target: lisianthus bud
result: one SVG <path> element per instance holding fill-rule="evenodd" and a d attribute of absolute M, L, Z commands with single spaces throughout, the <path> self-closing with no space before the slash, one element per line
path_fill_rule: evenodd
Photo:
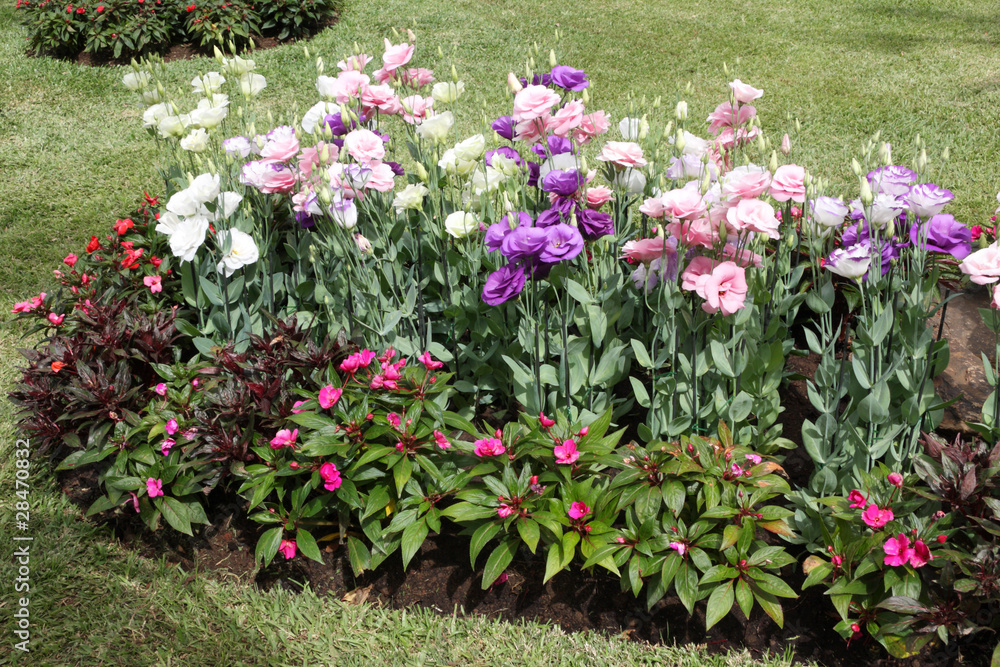
<path fill-rule="evenodd" d="M 515 94 L 521 91 L 522 87 L 519 80 L 513 72 L 508 73 L 507 83 L 508 87 L 511 93 Z"/>
<path fill-rule="evenodd" d="M 582 92 L 581 96 L 581 100 L 585 106 L 589 105 L 590 97 L 588 89 L 584 89 Z"/>
<path fill-rule="evenodd" d="M 641 119 L 639 124 L 638 141 L 643 141 L 648 135 L 649 129 L 649 125 L 646 114 Z"/>
<path fill-rule="evenodd" d="M 682 154 L 686 145 L 686 140 L 684 131 L 678 128 L 674 144 L 678 153 Z"/>
<path fill-rule="evenodd" d="M 423 164 L 417 163 L 414 168 L 414 172 L 415 171 L 419 179 L 423 182 L 428 182 L 429 178 L 429 174 Z"/>
<path fill-rule="evenodd" d="M 549 58 L 549 62 L 550 68 L 554 68 L 558 63 L 555 52 L 554 50 L 550 49 Z"/>
<path fill-rule="evenodd" d="M 355 234 L 354 238 L 357 246 L 362 255 L 372 255 L 374 252 L 372 244 L 367 238 L 360 234 Z"/>
<path fill-rule="evenodd" d="M 318 190 L 317 195 L 318 199 L 322 202 L 324 206 L 329 206 L 332 199 L 332 194 L 329 186 L 325 184 Z"/>
<path fill-rule="evenodd" d="M 922 148 L 916 160 L 916 171 L 919 173 L 923 173 L 926 169 L 928 161 L 927 156 L 926 149 Z"/>
<path fill-rule="evenodd" d="M 791 150 L 791 143 L 789 135 L 786 133 L 783 137 L 780 145 L 780 149 L 783 155 L 788 156 Z"/>
<path fill-rule="evenodd" d="M 879 159 L 883 165 L 888 166 L 892 164 L 891 144 L 887 142 L 883 142 L 879 149 Z"/>
<path fill-rule="evenodd" d="M 856 176 L 860 178 L 862 174 L 862 169 L 860 164 L 856 158 L 852 158 L 851 164 L 851 168 L 853 172 Z"/>
<path fill-rule="evenodd" d="M 687 120 L 688 116 L 688 104 L 685 100 L 681 100 L 677 102 L 675 110 L 675 116 L 678 122 L 683 122 Z"/>
<path fill-rule="evenodd" d="M 874 198 L 868 182 L 867 178 L 861 176 L 860 181 L 859 196 L 861 201 L 864 206 L 870 206 Z"/>
<path fill-rule="evenodd" d="M 769 162 L 769 169 L 772 174 L 776 172 L 778 168 L 778 164 L 777 153 L 776 151 L 772 150 Z"/>

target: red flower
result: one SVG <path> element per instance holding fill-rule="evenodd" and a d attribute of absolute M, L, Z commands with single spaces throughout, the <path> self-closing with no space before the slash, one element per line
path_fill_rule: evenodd
<path fill-rule="evenodd" d="M 150 262 L 154 267 L 158 269 L 160 266 L 162 262 L 162 258 L 159 258 L 155 256 L 151 256 Z"/>
<path fill-rule="evenodd" d="M 128 230 L 134 228 L 134 223 L 131 219 L 125 218 L 127 219 L 118 219 L 114 227 L 116 233 L 120 236 L 126 234 Z"/>
<path fill-rule="evenodd" d="M 79 258 L 75 254 L 71 253 L 64 258 L 64 263 L 71 267 L 73 267 Z"/>
<path fill-rule="evenodd" d="M 77 14 L 82 14 L 86 11 L 85 10 L 83 7 L 79 7 L 76 11 Z"/>
<path fill-rule="evenodd" d="M 138 249 L 130 250 L 126 252 L 121 263 L 122 268 L 133 269 L 137 268 L 139 266 L 138 261 L 141 257 L 144 251 L 143 247 Z"/>
<path fill-rule="evenodd" d="M 51 363 L 51 370 L 56 373 L 60 372 L 66 365 L 66 364 L 60 361 L 56 361 Z"/>
<path fill-rule="evenodd" d="M 197 5 L 193 4 L 186 6 L 186 12 L 191 12 L 195 10 L 196 6 Z"/>
<path fill-rule="evenodd" d="M 68 5 L 66 9 L 67 14 L 68 13 L 72 13 L 73 9 L 72 5 Z"/>
<path fill-rule="evenodd" d="M 105 6 L 104 5 L 100 5 L 96 8 L 96 12 L 99 13 L 103 12 L 105 8 Z"/>
<path fill-rule="evenodd" d="M 98 237 L 92 236 L 86 248 L 86 252 L 91 253 L 95 251 L 100 248 L 100 243 Z"/>

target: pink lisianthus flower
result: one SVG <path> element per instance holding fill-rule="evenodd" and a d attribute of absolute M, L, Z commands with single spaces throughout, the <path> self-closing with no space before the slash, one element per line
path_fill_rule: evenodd
<path fill-rule="evenodd" d="M 406 43 L 402 43 L 398 45 L 394 45 L 386 38 L 384 41 L 385 47 L 385 51 L 382 57 L 384 65 L 382 69 L 390 73 L 410 62 L 413 56 L 415 47 Z"/>
<path fill-rule="evenodd" d="M 143 280 L 144 285 L 150 289 L 151 293 L 155 294 L 162 291 L 162 280 L 161 276 L 146 276 Z"/>
<path fill-rule="evenodd" d="M 298 429 L 291 430 L 287 429 L 282 429 L 277 432 L 274 438 L 271 439 L 270 443 L 271 449 L 280 449 L 284 447 L 294 447 L 295 446 L 298 433 Z"/>
<path fill-rule="evenodd" d="M 746 104 L 763 96 L 764 92 L 762 89 L 756 89 L 748 84 L 741 82 L 738 78 L 728 84 L 733 91 L 734 99 L 739 103 Z"/>
<path fill-rule="evenodd" d="M 328 491 L 335 491 L 341 486 L 342 482 L 341 474 L 333 463 L 327 462 L 320 467 L 319 473 L 324 483 L 324 488 Z"/>
<path fill-rule="evenodd" d="M 747 123 L 756 115 L 756 108 L 748 104 L 740 104 L 738 101 L 735 106 L 731 103 L 727 101 L 719 104 L 713 112 L 708 116 L 707 121 L 709 124 L 709 131 L 716 135 L 725 128 L 734 129 Z"/>
<path fill-rule="evenodd" d="M 980 285 L 992 284 L 1000 280 L 1000 244 L 995 243 L 985 248 L 969 254 L 959 265 L 959 269 L 964 273 L 970 276 L 971 281 Z"/>
<path fill-rule="evenodd" d="M 284 556 L 286 560 L 289 560 L 295 556 L 297 546 L 295 540 L 281 540 L 278 551 Z"/>
<path fill-rule="evenodd" d="M 577 144 L 582 146 L 588 143 L 597 136 L 606 133 L 610 126 L 610 121 L 603 109 L 593 113 L 585 115 L 582 120 L 581 124 L 575 131 L 573 137 Z"/>
<path fill-rule="evenodd" d="M 560 109 L 555 112 L 549 125 L 552 133 L 559 137 L 566 138 L 570 137 L 575 129 L 582 125 L 585 108 L 579 100 L 572 100 Z"/>
<path fill-rule="evenodd" d="M 577 520 L 581 519 L 591 512 L 591 508 L 583 502 L 578 501 L 574 501 L 568 511 L 568 516 L 572 519 Z"/>
<path fill-rule="evenodd" d="M 486 438 L 484 439 L 476 440 L 474 452 L 478 457 L 495 456 L 505 453 L 506 449 L 501 440 L 497 438 Z"/>
<path fill-rule="evenodd" d="M 548 116 L 552 108 L 560 102 L 560 96 L 546 86 L 538 85 L 528 85 L 515 95 L 512 117 L 513 121 L 518 123 Z"/>
<path fill-rule="evenodd" d="M 804 179 L 805 175 L 804 167 L 792 164 L 779 166 L 772 178 L 770 188 L 770 194 L 776 201 L 785 202 L 790 200 L 800 203 L 804 203 L 805 193 Z"/>
<path fill-rule="evenodd" d="M 405 70 L 396 72 L 401 82 L 413 88 L 421 88 L 435 81 L 433 71 L 425 68 L 409 68 Z"/>
<path fill-rule="evenodd" d="M 588 208 L 594 209 L 598 209 L 610 200 L 614 192 L 608 186 L 594 186 L 588 188 L 586 192 L 586 201 Z"/>
<path fill-rule="evenodd" d="M 876 504 L 872 503 L 867 507 L 862 516 L 865 523 L 870 527 L 874 529 L 881 528 L 894 518 L 892 510 L 888 508 L 884 509 L 880 509 Z"/>
<path fill-rule="evenodd" d="M 702 286 L 705 301 L 702 305 L 702 309 L 709 314 L 721 311 L 724 316 L 728 316 L 745 307 L 745 300 L 747 292 L 747 285 L 745 275 L 745 269 L 730 261 L 726 261 L 716 266 Z"/>
<path fill-rule="evenodd" d="M 331 385 L 328 385 L 320 390 L 318 397 L 319 405 L 324 409 L 329 409 L 338 403 L 344 391 L 340 388 L 335 388 Z"/>
<path fill-rule="evenodd" d="M 911 558 L 914 552 L 910 547 L 909 539 L 904 533 L 899 533 L 897 537 L 888 539 L 883 547 L 886 555 L 884 559 L 884 564 L 895 567 L 905 565 Z"/>
<path fill-rule="evenodd" d="M 433 105 L 434 100 L 430 97 L 425 98 L 419 95 L 414 95 L 399 100 L 402 107 L 402 117 L 404 121 L 410 124 L 419 124 L 424 119 L 434 114 Z"/>
<path fill-rule="evenodd" d="M 755 199 L 741 199 L 736 206 L 728 209 L 726 216 L 728 227 L 738 233 L 745 230 L 768 235 L 772 239 L 780 238 L 779 222 L 771 205 L 761 200 Z"/>
<path fill-rule="evenodd" d="M 656 237 L 654 238 L 626 242 L 622 248 L 622 257 L 631 261 L 639 263 L 648 264 L 654 260 L 677 255 L 676 247 L 671 245 L 665 238 Z"/>
<path fill-rule="evenodd" d="M 149 477 L 146 482 L 148 497 L 153 498 L 165 495 L 162 490 L 162 480 Z"/>
<path fill-rule="evenodd" d="M 632 142 L 622 142 L 610 141 L 605 144 L 597 158 L 599 161 L 608 162 L 622 169 L 629 168 L 639 168 L 644 166 L 648 163 L 643 156 L 642 148 L 636 143 Z"/>
<path fill-rule="evenodd" d="M 344 140 L 344 146 L 350 156 L 363 165 L 370 166 L 380 163 L 385 154 L 384 143 L 380 137 L 369 129 L 356 129 L 347 134 Z"/>
<path fill-rule="evenodd" d="M 437 430 L 433 430 L 433 435 L 436 445 L 442 450 L 450 448 L 451 444 L 445 435 L 441 432 Z"/>
<path fill-rule="evenodd" d="M 571 464 L 578 460 L 580 455 L 575 441 L 571 439 L 566 439 L 562 445 L 554 446 L 554 453 L 557 464 Z"/>
<path fill-rule="evenodd" d="M 425 367 L 429 371 L 435 370 L 443 367 L 443 363 L 432 358 L 429 351 L 426 351 L 417 358 Z"/>
<path fill-rule="evenodd" d="M 171 418 L 166 423 L 164 428 L 166 433 L 172 436 L 178 432 L 179 428 L 178 422 L 175 419 Z"/>

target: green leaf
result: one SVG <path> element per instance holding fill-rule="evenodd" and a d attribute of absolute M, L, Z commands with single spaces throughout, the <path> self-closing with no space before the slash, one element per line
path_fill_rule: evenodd
<path fill-rule="evenodd" d="M 642 366 L 649 369 L 653 368 L 653 364 L 647 351 L 642 342 L 636 339 L 631 339 L 631 345 L 637 362 Z"/>
<path fill-rule="evenodd" d="M 420 520 L 407 526 L 402 533 L 401 546 L 404 571 L 412 558 L 417 553 L 424 542 L 429 532 L 427 524 L 425 520 Z"/>
<path fill-rule="evenodd" d="M 571 279 L 566 279 L 565 284 L 567 291 L 571 297 L 577 301 L 582 305 L 586 306 L 594 303 L 594 299 L 587 290 L 587 289 L 577 282 Z"/>
<path fill-rule="evenodd" d="M 709 597 L 707 604 L 706 617 L 706 630 L 708 630 L 728 614 L 732 607 L 734 602 L 733 582 L 730 580 L 726 584 L 718 586 L 713 591 Z"/>
<path fill-rule="evenodd" d="M 493 551 L 487 561 L 484 571 L 482 585 L 483 590 L 488 589 L 499 577 L 511 562 L 521 541 L 515 538 L 508 537 L 499 544 Z"/>
<path fill-rule="evenodd" d="M 554 542 L 549 545 L 546 561 L 546 567 L 543 579 L 543 584 L 549 580 L 550 578 L 563 569 L 562 564 L 562 553 L 561 542 Z"/>
<path fill-rule="evenodd" d="M 476 561 L 480 552 L 487 543 L 500 532 L 503 526 L 498 522 L 490 522 L 483 524 L 476 529 L 472 536 L 470 544 L 470 561 L 472 569 L 476 569 Z"/>
<path fill-rule="evenodd" d="M 269 529 L 263 533 L 258 541 L 255 552 L 255 557 L 257 561 L 268 565 L 277 553 L 280 545 L 283 532 L 283 527 L 279 526 Z"/>
<path fill-rule="evenodd" d="M 736 581 L 735 594 L 736 600 L 745 617 L 749 618 L 753 607 L 753 594 L 751 589 L 745 580 L 741 579 Z"/>
<path fill-rule="evenodd" d="M 296 533 L 296 547 L 304 556 L 321 564 L 323 563 L 319 548 L 315 539 L 309 531 L 303 528 L 299 528 Z"/>
<path fill-rule="evenodd" d="M 371 556 L 367 548 L 359 538 L 352 536 L 348 536 L 348 554 L 355 576 L 359 576 L 370 567 L 371 560 Z"/>
<path fill-rule="evenodd" d="M 695 570 L 688 562 L 684 562 L 679 569 L 675 577 L 674 584 L 678 597 L 687 610 L 689 614 L 693 614 L 693 610 L 698 588 L 698 576 Z"/>
<path fill-rule="evenodd" d="M 530 519 L 519 519 L 516 523 L 518 531 L 522 539 L 532 553 L 535 553 L 540 535 L 538 523 Z"/>
<path fill-rule="evenodd" d="M 762 591 L 754 590 L 754 597 L 764 610 L 779 627 L 783 628 L 783 611 L 779 601 L 772 595 Z"/>
<path fill-rule="evenodd" d="M 714 339 L 710 341 L 710 350 L 713 362 L 722 374 L 733 379 L 736 375 L 729 360 L 727 351 L 720 341 Z"/>
<path fill-rule="evenodd" d="M 154 502 L 163 515 L 167 522 L 176 530 L 188 535 L 193 535 L 187 508 L 182 502 L 175 498 L 170 496 L 164 496 L 161 498 L 157 498 Z"/>
<path fill-rule="evenodd" d="M 749 572 L 755 583 L 760 589 L 772 595 L 779 597 L 794 598 L 798 596 L 789 585 L 777 576 L 751 568 Z"/>

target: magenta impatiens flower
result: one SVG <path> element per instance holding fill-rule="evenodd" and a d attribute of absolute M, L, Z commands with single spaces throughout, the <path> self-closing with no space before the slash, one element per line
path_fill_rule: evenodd
<path fill-rule="evenodd" d="M 291 430 L 287 429 L 280 429 L 270 443 L 271 449 L 279 449 L 285 447 L 293 447 L 295 446 L 298 433 L 298 429 Z"/>
<path fill-rule="evenodd" d="M 167 434 L 172 436 L 178 432 L 179 428 L 178 422 L 175 419 L 171 418 L 166 423 L 164 428 Z"/>
<path fill-rule="evenodd" d="M 882 527 L 894 519 L 893 511 L 888 508 L 884 509 L 880 509 L 876 504 L 872 503 L 866 509 L 862 516 L 865 523 L 870 527 L 876 529 Z"/>
<path fill-rule="evenodd" d="M 865 496 L 858 490 L 854 489 L 848 494 L 848 500 L 851 501 L 850 508 L 855 509 L 865 507 L 867 500 Z"/>
<path fill-rule="evenodd" d="M 514 510 L 513 508 L 505 503 L 501 503 L 497 510 L 497 513 L 500 518 L 506 518 L 513 514 Z"/>
<path fill-rule="evenodd" d="M 571 439 L 566 439 L 562 445 L 554 446 L 554 453 L 557 464 L 571 464 L 578 460 L 580 454 L 577 448 L 575 441 Z"/>
<path fill-rule="evenodd" d="M 556 424 L 555 420 L 548 418 L 540 411 L 539 416 L 540 424 L 545 428 L 550 428 Z"/>
<path fill-rule="evenodd" d="M 888 539 L 883 547 L 886 554 L 883 562 L 887 565 L 895 567 L 901 566 L 906 564 L 914 554 L 914 550 L 910 548 L 909 538 L 904 533 L 899 533 L 897 537 Z"/>
<path fill-rule="evenodd" d="M 677 551 L 679 555 L 683 557 L 687 550 L 687 545 L 681 542 L 670 542 L 668 547 Z"/>
<path fill-rule="evenodd" d="M 446 436 L 442 432 L 435 430 L 433 434 L 435 442 L 439 448 L 443 450 L 452 447 Z"/>
<path fill-rule="evenodd" d="M 324 488 L 328 491 L 335 491 L 341 486 L 342 482 L 341 474 L 333 463 L 325 462 L 320 468 L 319 473 L 324 482 Z"/>
<path fill-rule="evenodd" d="M 165 438 L 161 444 L 161 453 L 165 456 L 169 455 L 170 450 L 176 443 L 175 439 L 169 438 Z"/>
<path fill-rule="evenodd" d="M 167 391 L 167 385 L 164 383 L 158 383 L 154 388 L 154 392 L 161 397 L 166 395 Z"/>
<path fill-rule="evenodd" d="M 319 391 L 318 402 L 323 409 L 328 409 L 334 406 L 341 398 L 343 391 L 341 388 L 335 388 L 331 385 L 328 385 Z"/>
<path fill-rule="evenodd" d="M 887 481 L 892 485 L 898 488 L 903 486 L 903 478 L 901 474 L 894 472 L 887 474 Z"/>
<path fill-rule="evenodd" d="M 153 498 L 165 495 L 163 494 L 162 487 L 162 479 L 155 479 L 150 477 L 146 481 L 148 497 Z"/>
<path fill-rule="evenodd" d="M 910 565 L 916 568 L 926 565 L 933 557 L 925 543 L 918 539 L 914 544 L 909 560 Z"/>
<path fill-rule="evenodd" d="M 567 515 L 572 519 L 579 520 L 591 512 L 591 508 L 583 502 L 577 501 L 572 503 Z"/>
<path fill-rule="evenodd" d="M 278 551 L 284 556 L 286 560 L 293 558 L 296 553 L 296 542 L 293 540 L 282 540 L 279 547 Z"/>
<path fill-rule="evenodd" d="M 429 351 L 426 351 L 417 358 L 425 367 L 429 371 L 435 370 L 443 367 L 443 363 L 432 358 Z"/>
<path fill-rule="evenodd" d="M 503 454 L 506 450 L 501 440 L 497 438 L 486 438 L 484 439 L 476 440 L 474 452 L 478 457 L 493 456 Z"/>

